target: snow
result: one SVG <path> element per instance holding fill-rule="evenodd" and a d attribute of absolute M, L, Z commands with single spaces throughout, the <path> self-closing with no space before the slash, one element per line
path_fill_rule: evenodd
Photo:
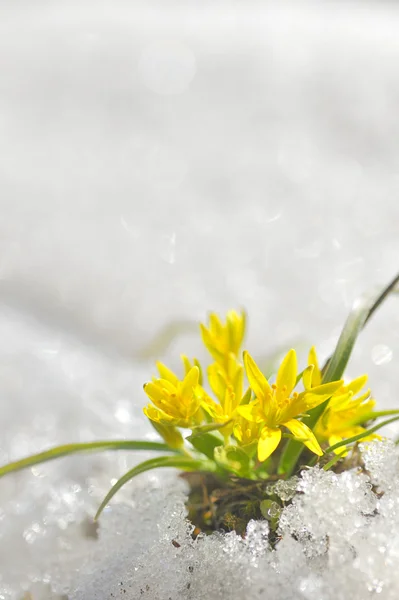
<path fill-rule="evenodd" d="M 3 2 L 0 10 L 1 95 L 0 102 L 0 464 L 60 443 L 112 438 L 156 439 L 141 410 L 145 400 L 142 384 L 151 377 L 156 358 L 178 369 L 180 353 L 202 356 L 195 324 L 209 311 L 245 307 L 250 315 L 246 346 L 259 359 L 282 353 L 294 344 L 303 359 L 313 343 L 324 357 L 331 351 L 350 306 L 359 293 L 389 281 L 398 269 L 399 234 L 398 171 L 399 9 L 395 3 L 273 2 L 102 2 L 44 2 Z M 0 480 L 0 600 L 21 600 L 28 589 L 34 600 L 168 599 L 357 598 L 398 598 L 399 516 L 397 447 L 384 441 L 363 447 L 368 476 L 352 472 L 338 475 L 315 469 L 304 472 L 292 505 L 283 511 L 280 542 L 274 552 L 266 543 L 267 522 L 251 523 L 245 541 L 230 532 L 192 540 L 184 509 L 186 486 L 173 472 L 144 474 L 120 491 L 94 528 L 90 519 L 114 480 L 149 453 L 109 453 L 66 458 Z M 348 372 L 353 376 L 369 372 L 371 388 L 380 408 L 397 408 L 399 337 L 398 298 L 390 299 L 368 325 L 356 347 Z M 384 432 L 397 439 L 399 431 L 395 424 Z"/>

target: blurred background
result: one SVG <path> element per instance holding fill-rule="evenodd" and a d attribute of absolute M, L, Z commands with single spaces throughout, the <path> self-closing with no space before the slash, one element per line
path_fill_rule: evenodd
<path fill-rule="evenodd" d="M 399 6 L 394 2 L 226 2 L 190 1 L 14 2 L 3 0 L 0 7 L 0 455 L 2 463 L 56 443 L 112 437 L 152 435 L 140 412 L 144 399 L 142 383 L 152 375 L 154 359 L 161 358 L 177 368 L 180 353 L 199 353 L 195 324 L 210 312 L 245 307 L 249 314 L 248 346 L 258 358 L 297 344 L 303 353 L 314 343 L 324 357 L 331 351 L 353 300 L 362 292 L 389 281 L 399 268 L 399 36 Z M 79 537 L 65 537 L 69 525 L 92 513 L 104 488 L 137 457 L 67 460 L 0 482 L 0 515 L 6 515 L 1 532 L 0 598 L 11 598 L 16 586 L 51 574 L 44 556 L 60 547 L 74 553 Z M 382 408 L 398 403 L 399 298 L 392 298 L 367 327 L 356 348 L 349 374 L 369 373 L 371 386 Z"/>

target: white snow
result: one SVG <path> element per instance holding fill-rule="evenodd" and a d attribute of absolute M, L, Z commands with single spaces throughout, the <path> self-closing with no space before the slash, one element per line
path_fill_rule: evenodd
<path fill-rule="evenodd" d="M 388 281 L 399 268 L 399 124 L 397 113 L 399 90 L 399 6 L 388 2 L 165 2 L 13 2 L 5 0 L 0 10 L 0 464 L 59 443 L 121 437 L 156 439 L 141 410 L 145 400 L 142 388 L 159 357 L 178 369 L 180 353 L 201 354 L 195 323 L 209 311 L 245 307 L 250 315 L 246 346 L 260 359 L 295 345 L 303 359 L 313 343 L 324 357 L 331 351 L 353 300 L 361 292 Z M 370 479 L 352 472 L 338 476 L 315 469 L 305 472 L 299 484 L 301 491 L 281 519 L 282 539 L 274 552 L 265 544 L 266 523 L 252 523 L 245 542 L 230 532 L 192 541 L 184 510 L 186 488 L 173 472 L 142 475 L 119 492 L 94 529 L 90 520 L 113 480 L 149 454 L 121 452 L 66 458 L 0 480 L 0 600 L 20 600 L 28 589 L 35 600 L 68 596 L 69 600 L 148 599 L 358 599 L 399 597 L 399 507 L 398 455 L 395 446 L 379 442 L 364 449 Z M 369 373 L 372 392 L 382 409 L 398 407 L 399 298 L 390 299 L 368 325 L 356 347 L 348 374 Z M 385 433 L 399 437 L 394 424 Z"/>

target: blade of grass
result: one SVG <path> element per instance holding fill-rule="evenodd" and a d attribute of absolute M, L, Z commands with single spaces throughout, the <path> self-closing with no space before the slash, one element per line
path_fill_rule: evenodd
<path fill-rule="evenodd" d="M 356 300 L 344 326 L 334 352 L 325 365 L 322 379 L 322 383 L 327 383 L 341 379 L 351 354 L 353 347 L 360 332 L 372 315 L 387 297 L 390 293 L 394 291 L 399 282 L 399 273 L 380 293 L 376 294 L 365 293 L 357 300 Z M 278 468 L 278 473 L 290 476 L 294 471 L 304 447 L 301 443 L 293 440 L 288 442 L 282 454 Z M 306 424 L 313 430 L 318 420 L 328 404 L 329 400 L 327 400 L 309 412 L 310 416 Z"/>
<path fill-rule="evenodd" d="M 346 451 L 344 450 L 339 454 L 334 456 L 328 463 L 323 466 L 323 470 L 327 471 L 328 470 L 332 467 L 345 455 Z"/>
<path fill-rule="evenodd" d="M 388 410 L 384 411 L 371 411 L 357 418 L 351 420 L 347 422 L 347 427 L 352 427 L 366 423 L 370 421 L 373 421 L 381 417 L 393 415 L 399 415 L 399 410 Z"/>
<path fill-rule="evenodd" d="M 165 467 L 173 467 L 180 468 L 186 471 L 200 469 L 204 470 L 204 461 L 199 460 L 195 460 L 189 457 L 179 456 L 163 456 L 147 460 L 141 463 L 130 470 L 119 479 L 109 491 L 100 505 L 94 518 L 95 522 L 96 521 L 105 507 L 120 488 L 137 475 L 153 469 Z"/>
<path fill-rule="evenodd" d="M 361 433 L 341 441 L 329 447 L 325 450 L 325 454 L 332 452 L 337 449 L 343 446 L 354 443 L 370 435 L 378 430 L 383 427 L 399 420 L 399 415 L 390 419 L 384 421 L 368 429 Z"/>
<path fill-rule="evenodd" d="M 65 456 L 78 453 L 89 452 L 115 450 L 137 450 L 160 451 L 174 451 L 165 444 L 156 442 L 134 441 L 124 440 L 99 441 L 84 443 L 69 444 L 58 446 L 17 461 L 15 461 L 0 467 L 0 478 L 8 473 L 19 471 L 36 465 L 45 462 Z"/>
<path fill-rule="evenodd" d="M 369 320 L 377 309 L 388 296 L 392 293 L 398 293 L 399 290 L 396 289 L 399 284 L 399 273 L 393 279 L 374 299 L 365 317 L 362 327 L 364 327 Z M 326 361 L 322 369 L 323 378 L 331 362 L 336 351 Z"/>

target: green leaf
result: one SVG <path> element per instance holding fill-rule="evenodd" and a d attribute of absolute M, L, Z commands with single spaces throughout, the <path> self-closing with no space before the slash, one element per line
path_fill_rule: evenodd
<path fill-rule="evenodd" d="M 341 379 L 351 354 L 353 347 L 360 332 L 375 311 L 399 283 L 399 275 L 397 275 L 387 287 L 386 285 L 380 293 L 364 294 L 355 302 L 351 311 L 345 323 L 336 347 L 333 354 L 327 362 L 323 370 L 323 374 L 322 383 L 327 383 Z M 282 455 L 278 469 L 279 473 L 289 476 L 293 473 L 304 448 L 303 444 L 293 440 L 288 442 Z M 324 411 L 328 404 L 329 400 L 327 400 L 309 412 L 310 416 L 306 424 L 313 430 L 317 422 Z"/>
<path fill-rule="evenodd" d="M 93 520 L 97 520 L 103 510 L 114 495 L 118 492 L 120 488 L 133 478 L 140 474 L 150 470 L 165 467 L 175 467 L 187 471 L 199 469 L 209 471 L 209 464 L 199 460 L 193 460 L 192 458 L 184 456 L 163 456 L 147 460 L 135 466 L 120 478 L 109 491 L 100 505 L 100 506 Z"/>
<path fill-rule="evenodd" d="M 65 456 L 77 453 L 116 450 L 136 450 L 175 451 L 169 448 L 166 444 L 155 442 L 120 440 L 114 441 L 111 440 L 107 441 L 100 441 L 84 443 L 67 444 L 55 447 L 51 449 L 5 465 L 0 468 L 0 478 L 8 473 L 15 472 L 48 461 Z"/>
<path fill-rule="evenodd" d="M 186 439 L 190 442 L 194 448 L 212 460 L 214 459 L 214 451 L 216 447 L 223 444 L 223 440 L 210 433 L 202 433 L 204 434 L 190 435 Z"/>
<path fill-rule="evenodd" d="M 219 446 L 214 449 L 214 456 L 215 462 L 221 467 L 241 477 L 246 477 L 250 478 L 250 459 L 243 449 L 233 445 L 231 446 Z"/>

